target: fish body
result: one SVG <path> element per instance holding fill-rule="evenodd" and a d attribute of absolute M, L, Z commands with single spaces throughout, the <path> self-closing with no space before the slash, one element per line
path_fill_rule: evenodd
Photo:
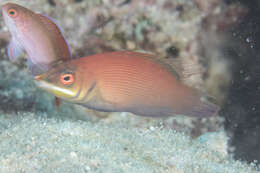
<path fill-rule="evenodd" d="M 103 53 L 61 63 L 55 65 L 47 72 L 36 77 L 36 83 L 39 87 L 52 93 L 56 96 L 77 104 L 100 111 L 111 112 L 130 112 L 139 115 L 153 117 L 162 117 L 180 114 L 201 117 L 214 115 L 219 108 L 215 104 L 207 103 L 202 100 L 199 92 L 183 84 L 178 78 L 174 72 L 155 60 L 152 55 L 142 53 L 123 51 L 119 52 Z"/>
<path fill-rule="evenodd" d="M 67 60 L 71 58 L 71 54 L 70 49 L 66 41 L 57 25 L 49 18 L 41 14 L 36 13 L 26 8 L 16 4 L 12 3 L 7 3 L 2 6 L 2 11 L 5 22 L 12 36 L 11 40 L 8 47 L 8 55 L 11 60 L 16 60 L 23 51 L 27 52 L 28 57 L 27 59 L 28 63 L 28 67 L 34 76 L 35 75 L 39 74 L 48 70 L 48 69 L 52 63 L 58 60 Z"/>

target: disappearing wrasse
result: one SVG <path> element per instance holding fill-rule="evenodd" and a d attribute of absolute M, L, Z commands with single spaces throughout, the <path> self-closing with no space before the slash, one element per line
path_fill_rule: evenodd
<path fill-rule="evenodd" d="M 183 84 L 179 79 L 178 75 L 174 70 L 170 70 L 162 64 L 154 60 L 153 55 L 142 53 L 123 51 L 118 52 L 103 53 L 65 62 L 58 63 L 52 67 L 49 71 L 35 77 L 36 83 L 39 87 L 52 93 L 56 96 L 77 104 L 100 111 L 109 112 L 130 112 L 139 115 L 153 117 L 161 117 L 170 116 L 178 114 L 202 117 L 215 115 L 218 110 L 218 106 L 212 103 L 206 102 L 201 99 L 200 93 L 196 90 Z"/>
<path fill-rule="evenodd" d="M 16 60 L 23 51 L 25 50 L 28 56 L 27 61 L 29 70 L 35 75 L 39 74 L 48 70 L 50 64 L 56 61 L 61 59 L 66 60 L 71 58 L 71 54 L 70 49 L 60 30 L 54 22 L 48 17 L 41 14 L 34 13 L 34 12 L 26 8 L 16 4 L 12 3 L 7 3 L 2 6 L 2 11 L 5 22 L 8 28 L 11 33 L 12 37 L 8 47 L 8 55 L 11 60 Z"/>

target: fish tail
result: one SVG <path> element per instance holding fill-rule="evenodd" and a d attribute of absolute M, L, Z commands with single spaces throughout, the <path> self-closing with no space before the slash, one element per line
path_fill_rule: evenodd
<path fill-rule="evenodd" d="M 200 117 L 208 117 L 215 116 L 219 110 L 220 108 L 219 106 L 213 103 L 207 102 L 203 100 L 204 101 L 200 101 L 190 109 L 186 110 L 188 111 L 184 113 L 191 116 Z"/>

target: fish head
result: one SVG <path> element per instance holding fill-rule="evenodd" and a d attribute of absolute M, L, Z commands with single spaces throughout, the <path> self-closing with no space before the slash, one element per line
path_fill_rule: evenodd
<path fill-rule="evenodd" d="M 71 100 L 78 95 L 81 89 L 83 80 L 82 75 L 84 75 L 82 70 L 78 67 L 72 63 L 61 62 L 60 64 L 57 64 L 53 66 L 46 72 L 37 76 L 35 76 L 35 82 L 38 87 L 51 93 L 58 97 L 68 100 Z"/>
<path fill-rule="evenodd" d="M 8 28 L 12 35 L 17 35 L 20 29 L 21 30 L 26 29 L 26 25 L 27 25 L 29 20 L 32 16 L 34 13 L 28 9 L 17 4 L 11 3 L 7 3 L 2 6 L 2 12 L 4 19 L 5 22 Z"/>

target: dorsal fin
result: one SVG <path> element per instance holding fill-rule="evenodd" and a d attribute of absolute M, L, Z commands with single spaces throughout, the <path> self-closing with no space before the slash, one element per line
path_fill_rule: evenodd
<path fill-rule="evenodd" d="M 179 58 L 166 60 L 169 65 L 178 72 L 179 75 L 182 82 L 186 84 L 190 85 L 190 82 L 199 76 L 203 76 L 202 75 L 204 71 L 204 70 L 196 59 L 192 59 L 188 56 L 184 56 Z"/>
<path fill-rule="evenodd" d="M 196 61 L 192 60 L 184 59 L 180 58 L 172 60 L 169 62 L 168 63 L 161 60 L 157 58 L 156 57 L 154 54 L 141 51 L 124 51 L 124 53 L 128 53 L 129 54 L 140 57 L 147 58 L 164 67 L 171 73 L 179 80 L 186 84 L 188 84 L 190 79 L 189 78 L 194 75 L 202 74 L 203 72 L 202 70 Z"/>
<path fill-rule="evenodd" d="M 54 21 L 54 20 L 47 16 L 43 14 L 37 14 L 42 22 L 47 26 L 49 27 L 46 27 L 48 30 L 55 34 L 62 34 L 61 30 L 60 29 Z"/>
<path fill-rule="evenodd" d="M 46 28 L 51 32 L 49 33 L 53 35 L 53 37 L 55 37 L 60 36 L 65 42 L 68 48 L 70 55 L 70 59 L 72 56 L 72 54 L 71 49 L 66 39 L 65 38 L 63 33 L 61 29 L 54 20 L 50 17 L 44 14 L 37 14 L 42 22 L 47 26 Z"/>
<path fill-rule="evenodd" d="M 156 63 L 159 64 L 164 67 L 171 73 L 179 80 L 181 80 L 181 77 L 178 71 L 170 65 L 155 57 L 156 56 L 150 53 L 139 52 L 125 51 L 125 53 L 128 53 L 132 55 L 140 57 L 147 58 L 150 60 L 151 60 Z"/>

